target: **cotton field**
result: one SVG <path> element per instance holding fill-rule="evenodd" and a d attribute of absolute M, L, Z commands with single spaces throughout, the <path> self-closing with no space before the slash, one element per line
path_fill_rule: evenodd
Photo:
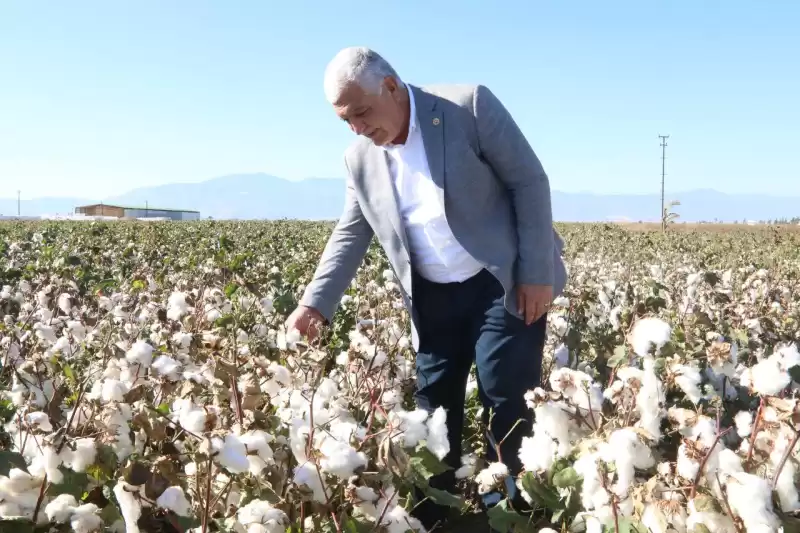
<path fill-rule="evenodd" d="M 412 486 L 422 487 L 428 497 L 466 513 L 475 512 L 475 494 L 505 483 L 506 466 L 482 462 L 480 408 L 474 383 L 468 387 L 468 420 L 460 478 L 464 494 L 452 495 L 428 487 L 426 479 L 443 468 L 440 459 L 449 452 L 443 410 L 429 415 L 413 408 L 414 368 L 406 315 L 394 277 L 381 250 L 374 244 L 342 302 L 334 322 L 313 345 L 282 326 L 312 274 L 331 225 L 299 222 L 210 222 L 170 223 L 37 221 L 0 223 L 0 381 L 0 531 L 152 532 L 388 532 L 423 531 L 410 512 Z M 516 482 L 536 512 L 520 513 L 507 499 L 487 514 L 498 531 L 800 532 L 798 485 L 800 356 L 797 348 L 800 293 L 800 234 L 772 228 L 749 227 L 722 233 L 637 233 L 613 226 L 567 225 L 558 228 L 566 241 L 569 285 L 551 313 L 542 386 L 525 394 L 537 422 L 519 451 L 526 472 Z"/>

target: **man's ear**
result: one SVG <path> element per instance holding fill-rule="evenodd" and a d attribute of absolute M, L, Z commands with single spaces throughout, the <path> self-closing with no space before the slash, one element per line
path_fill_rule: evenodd
<path fill-rule="evenodd" d="M 386 76 L 383 80 L 385 86 L 393 96 L 397 92 L 398 86 L 396 80 L 391 76 Z"/>

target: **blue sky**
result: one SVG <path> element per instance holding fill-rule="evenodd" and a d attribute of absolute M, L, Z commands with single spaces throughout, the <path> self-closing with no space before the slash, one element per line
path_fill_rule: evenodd
<path fill-rule="evenodd" d="M 800 2 L 726 0 L 497 1 L 313 2 L 170 0 L 47 2 L 31 0 L 0 0 L 0 197 L 12 197 L 20 187 L 24 198 L 45 195 L 103 197 L 145 185 L 202 180 L 231 173 L 264 172 L 290 179 L 343 176 L 342 153 L 353 136 L 326 105 L 321 78 L 327 61 L 343 46 L 367 45 L 381 52 L 410 83 L 467 82 L 487 85 L 507 104 L 546 167 L 554 190 L 609 192 L 658 192 L 660 185 L 659 133 L 670 134 L 667 164 L 668 191 L 714 188 L 728 192 L 761 192 L 800 195 L 800 103 Z"/>

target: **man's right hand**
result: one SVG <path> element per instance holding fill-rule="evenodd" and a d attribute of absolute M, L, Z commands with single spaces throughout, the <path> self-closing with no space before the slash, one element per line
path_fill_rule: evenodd
<path fill-rule="evenodd" d="M 318 336 L 321 326 L 325 323 L 325 319 L 319 311 L 311 307 L 300 305 L 291 314 L 285 323 L 287 331 L 295 329 L 302 335 L 312 341 Z"/>

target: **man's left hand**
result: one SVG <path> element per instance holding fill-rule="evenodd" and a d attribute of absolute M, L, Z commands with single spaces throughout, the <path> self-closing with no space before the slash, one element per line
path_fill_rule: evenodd
<path fill-rule="evenodd" d="M 522 284 L 517 287 L 517 300 L 518 310 L 525 320 L 527 326 L 538 320 L 548 311 L 553 300 L 553 293 L 552 286 L 548 285 L 538 285 Z"/>

